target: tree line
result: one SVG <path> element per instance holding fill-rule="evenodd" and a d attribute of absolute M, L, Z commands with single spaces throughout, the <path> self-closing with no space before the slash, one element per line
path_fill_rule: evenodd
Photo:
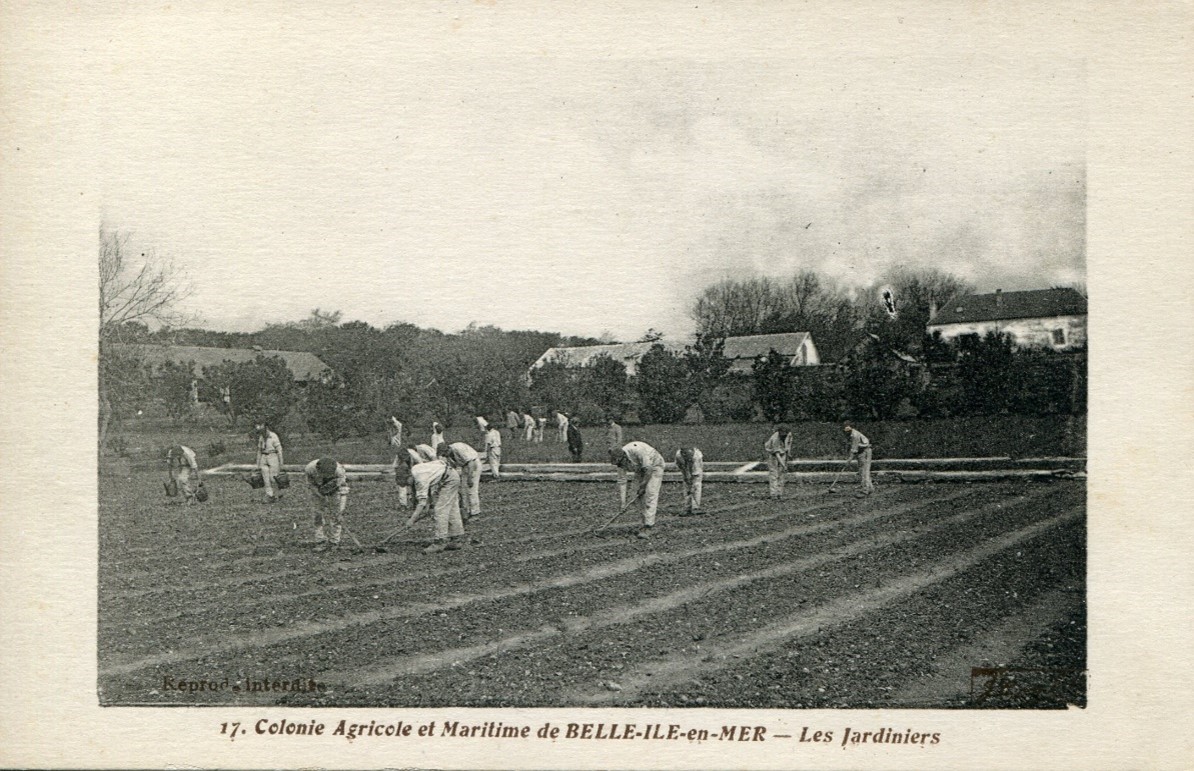
<path fill-rule="evenodd" d="M 149 406 L 180 420 L 193 410 L 193 366 L 182 361 L 149 369 L 124 342 L 312 352 L 330 367 L 331 375 L 299 387 L 282 359 L 260 355 L 253 361 L 207 366 L 199 377 L 200 399 L 221 409 L 232 426 L 258 421 L 295 425 L 333 440 L 377 432 L 391 414 L 420 425 L 436 420 L 449 426 L 469 422 L 478 414 L 499 419 L 509 410 L 543 413 L 557 408 L 591 424 L 613 418 L 672 424 L 689 416 L 711 421 L 837 419 L 1040 412 L 1077 413 L 1085 410 L 1085 357 L 1017 349 L 1003 336 L 963 338 L 948 344 L 924 334 L 932 309 L 972 289 L 963 280 L 937 271 L 894 269 L 869 287 L 849 287 L 807 270 L 786 278 L 727 279 L 708 286 L 695 297 L 689 310 L 698 332 L 693 343 L 678 352 L 659 343 L 643 355 L 632 378 L 621 362 L 601 355 L 582 368 L 551 361 L 528 375 L 529 367 L 549 348 L 611 342 L 538 331 L 511 331 L 475 324 L 454 334 L 400 322 L 381 328 L 318 309 L 300 321 L 269 325 L 255 333 L 218 332 L 188 325 L 172 308 L 189 291 L 179 273 L 151 252 L 129 260 L 127 235 L 101 230 L 100 356 L 99 377 L 101 444 L 110 424 Z M 809 331 L 828 367 L 792 367 L 778 352 L 758 359 L 749 373 L 732 373 L 722 351 L 725 336 Z M 642 339 L 657 340 L 661 334 L 653 329 Z"/>

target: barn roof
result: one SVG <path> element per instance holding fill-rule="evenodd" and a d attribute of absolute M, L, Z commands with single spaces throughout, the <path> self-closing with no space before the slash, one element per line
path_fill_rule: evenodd
<path fill-rule="evenodd" d="M 793 356 L 798 355 L 803 344 L 809 337 L 809 332 L 782 333 L 731 337 L 725 339 L 723 355 L 729 359 L 755 358 L 768 355 L 771 349 L 782 355 Z"/>
<path fill-rule="evenodd" d="M 309 352 L 226 348 L 199 346 L 175 346 L 144 344 L 130 344 L 121 347 L 137 352 L 148 364 L 156 366 L 168 361 L 184 364 L 193 361 L 195 374 L 200 376 L 205 367 L 218 365 L 224 362 L 246 362 L 254 360 L 258 355 L 282 358 L 294 376 L 295 380 L 299 382 L 317 380 L 330 368 L 315 355 Z"/>
<path fill-rule="evenodd" d="M 939 310 L 935 318 L 929 322 L 929 327 L 949 324 L 1032 318 L 1049 318 L 1062 316 L 1085 315 L 1087 311 L 1087 299 L 1081 294 L 1072 288 L 1055 288 L 1053 289 L 1004 292 L 968 295 L 955 300 Z"/>

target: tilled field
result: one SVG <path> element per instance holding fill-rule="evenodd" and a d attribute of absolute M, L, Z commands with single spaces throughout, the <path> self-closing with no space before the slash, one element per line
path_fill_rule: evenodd
<path fill-rule="evenodd" d="M 590 531 L 617 510 L 614 485 L 537 482 L 483 483 L 483 515 L 470 523 L 467 549 L 428 556 L 421 553 L 429 522 L 383 552 L 313 554 L 310 504 L 298 484 L 280 504 L 263 506 L 242 482 L 211 481 L 212 500 L 198 507 L 167 506 L 156 475 L 100 481 L 99 690 L 104 704 L 248 704 L 420 706 L 1058 707 L 1085 701 L 1085 486 L 1079 482 L 893 485 L 862 501 L 815 485 L 790 487 L 787 500 L 770 502 L 762 485 L 706 484 L 705 517 L 678 518 L 680 487 L 665 484 L 655 536 L 646 542 L 634 538 L 633 511 L 600 535 Z M 368 546 L 403 520 L 392 484 L 360 482 L 350 493 L 349 528 Z"/>

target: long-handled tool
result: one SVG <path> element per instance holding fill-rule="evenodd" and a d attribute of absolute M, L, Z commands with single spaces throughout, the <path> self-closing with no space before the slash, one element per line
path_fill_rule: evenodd
<path fill-rule="evenodd" d="M 844 462 L 842 466 L 835 475 L 828 490 L 827 490 L 826 494 L 832 494 L 839 478 L 844 471 L 848 468 L 850 462 L 850 458 L 847 458 Z"/>
<path fill-rule="evenodd" d="M 357 553 L 363 553 L 365 549 L 361 542 L 349 528 L 342 523 L 341 524 L 341 528 L 345 534 L 349 536 L 354 543 L 357 551 Z"/>
<path fill-rule="evenodd" d="M 638 494 L 615 514 L 615 515 L 591 532 L 595 533 L 599 532 L 607 527 L 620 517 L 641 499 L 645 491 L 641 489 Z"/>

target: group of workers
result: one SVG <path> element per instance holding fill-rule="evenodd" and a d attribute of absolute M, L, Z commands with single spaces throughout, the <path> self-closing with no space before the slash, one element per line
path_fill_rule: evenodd
<path fill-rule="evenodd" d="M 480 485 L 483 455 L 466 442 L 446 442 L 441 424 L 433 422 L 430 443 L 407 447 L 403 440 L 403 424 L 392 415 L 388 424 L 391 445 L 395 450 L 393 469 L 401 506 L 408 509 L 414 497 L 414 510 L 406 522 L 407 528 L 430 516 L 434 524 L 433 542 L 423 550 L 430 554 L 462 548 L 465 523 L 481 515 Z M 608 461 L 617 468 L 617 489 L 622 512 L 637 502 L 641 521 L 636 537 L 648 539 L 654 526 L 665 466 L 664 456 L 644 441 L 623 442 L 623 427 L 611 419 L 607 432 Z M 315 512 L 315 547 L 318 552 L 339 548 L 344 530 L 343 522 L 350 490 L 344 465 L 328 456 L 309 461 L 304 470 Z M 283 497 L 277 483 L 283 464 L 283 448 L 277 435 L 264 422 L 254 425 L 257 449 L 256 466 L 261 477 L 266 503 L 275 503 Z M 673 459 L 685 486 L 682 517 L 702 515 L 703 452 L 697 447 L 684 447 L 677 450 Z M 779 426 L 763 445 L 769 472 L 769 497 L 779 499 L 783 495 L 793 436 L 787 426 Z M 199 468 L 194 450 L 177 444 L 166 452 L 169 477 L 188 504 L 196 502 Z M 873 447 L 866 436 L 848 423 L 843 426 L 851 444 L 847 463 L 858 460 L 861 486 L 859 498 L 874 493 L 870 472 Z M 479 415 L 476 420 L 484 441 L 484 458 L 495 480 L 500 479 L 502 435 L 498 427 Z M 583 448 L 575 420 L 557 412 L 563 441 L 568 442 L 577 460 Z M 628 501 L 631 476 L 634 482 L 635 496 Z"/>

